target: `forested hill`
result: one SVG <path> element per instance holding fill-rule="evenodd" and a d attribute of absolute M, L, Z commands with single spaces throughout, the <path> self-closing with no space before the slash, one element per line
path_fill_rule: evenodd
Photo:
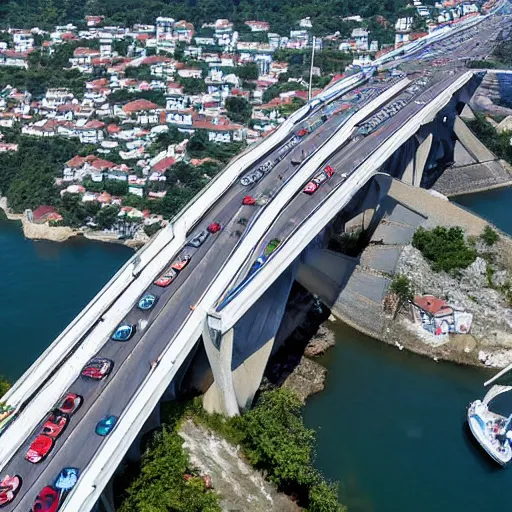
<path fill-rule="evenodd" d="M 203 22 L 211 22 L 219 18 L 228 18 L 241 27 L 246 20 L 263 20 L 271 23 L 271 30 L 283 34 L 295 26 L 299 20 L 308 16 L 312 19 L 314 32 L 318 35 L 324 35 L 340 29 L 342 17 L 358 14 L 365 18 L 381 15 L 393 22 L 407 4 L 406 0 L 316 0 L 111 0 L 0 0 L 0 26 L 5 27 L 39 27 L 48 30 L 56 25 L 71 22 L 79 26 L 83 25 L 85 15 L 104 15 L 106 24 L 130 26 L 136 23 L 154 23 L 156 16 L 167 16 L 192 22 L 198 30 Z"/>

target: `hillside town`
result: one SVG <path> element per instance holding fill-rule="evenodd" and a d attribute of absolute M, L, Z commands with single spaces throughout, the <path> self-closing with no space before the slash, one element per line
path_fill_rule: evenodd
<path fill-rule="evenodd" d="M 83 28 L 73 25 L 57 26 L 50 32 L 37 29 L 10 29 L 0 33 L 0 66 L 27 71 L 61 63 L 62 73 L 72 73 L 74 87 L 57 86 L 32 91 L 6 84 L 0 92 L 0 154 L 18 152 L 20 138 L 46 139 L 59 138 L 76 141 L 81 149 L 63 164 L 54 182 L 63 203 L 83 204 L 79 215 L 66 215 L 55 205 L 40 204 L 24 213 L 30 222 L 104 231 L 124 239 L 145 233 L 146 238 L 155 232 L 171 211 L 153 208 L 169 194 L 177 194 L 192 180 L 195 186 L 182 200 L 188 200 L 214 176 L 232 156 L 270 133 L 309 98 L 347 74 L 357 71 L 385 53 L 442 27 L 478 14 L 478 5 L 448 0 L 432 8 L 414 0 L 413 16 L 398 19 L 394 27 L 394 45 L 373 39 L 360 15 L 347 18 L 354 28 L 346 39 L 339 32 L 322 37 L 314 37 L 310 17 L 299 20 L 296 28 L 285 35 L 274 33 L 266 21 L 245 21 L 246 32 L 239 33 L 230 20 L 222 19 L 196 27 L 187 21 L 158 16 L 153 25 L 105 26 L 103 16 L 86 16 Z M 318 56 L 328 55 L 330 59 L 310 60 L 313 47 Z M 98 211 L 110 206 L 114 207 L 98 219 Z M 383 18 L 382 26 L 392 33 L 393 27 Z"/>

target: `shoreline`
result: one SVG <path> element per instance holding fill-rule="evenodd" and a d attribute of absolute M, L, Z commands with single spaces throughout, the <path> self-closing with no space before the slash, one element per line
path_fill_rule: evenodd
<path fill-rule="evenodd" d="M 45 224 L 37 224 L 29 222 L 26 218 L 24 214 L 17 214 L 7 211 L 0 200 L 0 208 L 4 212 L 6 220 L 12 222 L 21 222 L 23 234 L 26 239 L 34 241 L 47 241 L 61 243 L 66 242 L 73 238 L 80 237 L 95 242 L 99 242 L 122 245 L 136 251 L 147 243 L 147 241 L 132 239 L 121 240 L 114 234 L 92 231 L 84 231 L 66 226 L 58 226 L 52 227 Z"/>

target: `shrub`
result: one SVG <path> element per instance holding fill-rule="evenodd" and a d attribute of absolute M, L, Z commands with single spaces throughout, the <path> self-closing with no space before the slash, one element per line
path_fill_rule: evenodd
<path fill-rule="evenodd" d="M 9 381 L 4 377 L 0 376 L 0 397 L 1 397 L 10 389 L 11 385 Z"/>
<path fill-rule="evenodd" d="M 415 232 L 412 242 L 413 247 L 417 248 L 431 264 L 432 268 L 436 271 L 452 272 L 459 269 L 466 268 L 475 261 L 477 255 L 476 251 L 465 242 L 463 229 L 459 227 L 454 227 L 448 228 L 439 226 L 431 230 L 428 230 L 421 227 Z"/>
<path fill-rule="evenodd" d="M 495 244 L 499 239 L 500 238 L 497 232 L 494 230 L 488 225 L 486 225 L 480 237 L 485 243 L 487 246 L 491 246 Z"/>

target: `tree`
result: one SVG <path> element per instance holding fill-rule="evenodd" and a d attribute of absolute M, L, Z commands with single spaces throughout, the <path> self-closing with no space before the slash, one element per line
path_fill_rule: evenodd
<path fill-rule="evenodd" d="M 116 205 L 110 205 L 104 207 L 100 209 L 96 216 L 96 221 L 100 229 L 110 229 L 113 225 L 118 219 L 118 215 L 120 210 L 120 207 Z"/>
<path fill-rule="evenodd" d="M 11 386 L 10 382 L 4 377 L 2 376 L 0 376 L 0 397 L 4 396 L 10 388 Z"/>
<path fill-rule="evenodd" d="M 240 97 L 234 96 L 230 96 L 226 98 L 225 105 L 227 112 L 228 117 L 235 123 L 246 124 L 248 123 L 251 117 L 252 113 L 252 107 L 247 99 Z"/>
<path fill-rule="evenodd" d="M 103 184 L 104 186 L 104 190 L 110 194 L 116 196 L 123 196 L 128 194 L 128 188 L 129 188 L 127 180 L 119 180 L 113 179 L 111 180 L 105 180 Z"/>
<path fill-rule="evenodd" d="M 121 505 L 120 512 L 151 512 L 155 511 L 168 512 L 221 512 L 217 495 L 212 491 L 206 489 L 203 479 L 195 475 L 190 467 L 187 454 L 182 448 L 183 440 L 175 430 L 164 426 L 163 430 L 154 435 L 153 441 L 142 457 L 140 473 L 127 489 L 126 498 Z M 185 480 L 185 474 L 193 474 L 189 480 Z"/>
<path fill-rule="evenodd" d="M 253 63 L 249 63 L 244 65 L 237 68 L 236 73 L 241 79 L 246 80 L 257 80 L 259 75 L 259 70 L 257 64 Z"/>
<path fill-rule="evenodd" d="M 179 78 L 179 83 L 183 86 L 183 90 L 184 94 L 193 95 L 200 94 L 206 92 L 206 85 L 203 79 L 197 78 Z"/>
<path fill-rule="evenodd" d="M 322 481 L 310 488 L 309 493 L 309 501 L 308 512 L 346 512 L 347 508 L 339 504 L 336 485 Z"/>
<path fill-rule="evenodd" d="M 396 315 L 402 308 L 402 307 L 413 299 L 413 287 L 411 282 L 407 276 L 399 274 L 394 277 L 390 287 L 390 291 L 396 295 L 398 299 L 397 306 L 394 313 L 396 317 Z"/>
<path fill-rule="evenodd" d="M 480 236 L 487 246 L 491 246 L 495 244 L 500 238 L 500 237 L 496 231 L 492 229 L 489 225 L 486 225 L 481 235 Z"/>
<path fill-rule="evenodd" d="M 467 245 L 464 238 L 464 232 L 462 228 L 458 227 L 447 228 L 443 226 L 439 226 L 431 230 L 419 227 L 413 236 L 412 245 L 416 248 L 421 251 L 424 257 L 429 260 L 434 270 L 438 271 L 453 272 L 459 269 L 467 267 L 476 260 L 476 251 Z"/>

